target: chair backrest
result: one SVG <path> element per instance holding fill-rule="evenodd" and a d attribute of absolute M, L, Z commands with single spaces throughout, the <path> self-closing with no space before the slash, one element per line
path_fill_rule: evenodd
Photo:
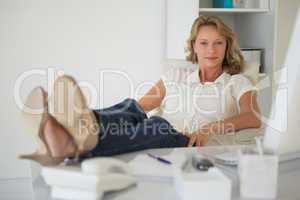
<path fill-rule="evenodd" d="M 256 62 L 246 62 L 245 67 L 243 73 L 243 74 L 251 80 L 254 85 L 256 85 L 258 83 L 259 79 L 259 70 L 260 64 Z"/>
<path fill-rule="evenodd" d="M 164 61 L 164 72 L 168 72 L 173 71 L 173 73 L 177 73 L 179 77 L 180 76 L 184 76 L 187 72 L 191 71 L 196 70 L 198 66 L 197 65 L 185 60 L 173 59 L 169 59 Z M 259 75 L 259 63 L 253 62 L 246 62 L 243 74 L 251 80 L 254 85 L 256 85 L 258 81 Z"/>

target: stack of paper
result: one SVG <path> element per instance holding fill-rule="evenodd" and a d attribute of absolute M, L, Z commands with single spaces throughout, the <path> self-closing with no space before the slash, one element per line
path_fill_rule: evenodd
<path fill-rule="evenodd" d="M 53 198 L 78 200 L 101 200 L 103 195 L 103 193 L 102 191 L 94 192 L 88 192 L 84 190 L 82 190 L 71 188 L 66 188 L 53 186 L 52 188 L 51 195 Z"/>
<path fill-rule="evenodd" d="M 146 154 L 141 154 L 137 156 L 131 161 L 129 163 L 130 167 L 134 169 L 133 170 L 134 175 L 143 179 L 159 180 L 172 181 L 175 175 L 175 170 L 182 167 L 186 161 L 187 159 L 185 155 L 184 154 L 180 154 L 175 151 L 174 150 L 171 154 L 164 156 L 160 157 L 171 162 L 173 164 L 167 164 L 163 162 L 158 161 L 158 160 L 153 158 Z"/>
<path fill-rule="evenodd" d="M 79 199 L 92 200 L 101 199 L 104 192 L 110 191 L 114 191 L 118 190 L 123 189 L 135 183 L 136 179 L 125 174 L 116 173 L 100 174 L 87 174 L 82 172 L 80 166 L 58 166 L 54 167 L 42 167 L 42 175 L 46 183 L 51 186 L 52 189 L 51 194 L 53 198 L 74 199 Z"/>

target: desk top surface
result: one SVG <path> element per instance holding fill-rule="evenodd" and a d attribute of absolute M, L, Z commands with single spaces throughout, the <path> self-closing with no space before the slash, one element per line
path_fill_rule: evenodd
<path fill-rule="evenodd" d="M 152 199 L 179 199 L 176 195 L 175 188 L 172 183 L 168 182 L 155 181 L 145 180 L 138 180 L 138 184 L 134 186 L 121 191 L 110 193 L 105 194 L 103 200 L 120 200 L 124 199 L 129 200 Z M 300 180 L 300 158 L 295 160 L 286 161 L 280 163 L 279 167 L 278 188 L 278 199 L 287 199 L 289 200 L 300 199 L 300 192 L 299 188 Z M 226 167 L 224 166 L 219 168 L 232 180 L 232 199 L 236 200 L 240 200 L 239 193 L 238 179 L 236 167 Z M 51 199 L 50 194 L 50 189 L 43 181 L 41 177 L 37 177 L 33 182 L 33 186 L 35 195 L 38 199 Z M 115 156 L 115 157 L 122 160 L 126 161 L 126 162 L 131 160 L 139 153 L 150 152 L 160 156 L 168 154 L 175 149 L 153 149 L 149 150 Z M 201 153 L 202 152 L 220 151 L 220 149 L 225 147 L 205 147 L 201 148 L 179 148 L 175 150 L 184 153 L 197 152 Z"/>

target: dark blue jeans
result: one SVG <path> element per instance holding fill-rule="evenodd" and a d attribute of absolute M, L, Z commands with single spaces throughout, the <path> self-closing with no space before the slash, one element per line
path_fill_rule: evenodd
<path fill-rule="evenodd" d="M 100 126 L 99 142 L 96 147 L 89 152 L 89 157 L 102 156 L 110 156 L 124 153 L 153 148 L 155 148 L 185 147 L 188 143 L 188 138 L 175 130 L 168 121 L 158 116 L 152 116 L 149 119 L 144 111 L 134 99 L 127 99 L 119 103 L 108 108 L 98 110 L 94 110 L 94 114 L 95 114 Z"/>

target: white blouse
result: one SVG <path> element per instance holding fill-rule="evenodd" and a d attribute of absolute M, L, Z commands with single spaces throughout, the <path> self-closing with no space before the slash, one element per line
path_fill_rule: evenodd
<path fill-rule="evenodd" d="M 161 78 L 166 89 L 166 95 L 162 103 L 162 117 L 169 121 L 175 128 L 177 130 L 181 132 L 188 132 L 190 133 L 200 129 L 204 125 L 210 122 L 217 121 L 239 114 L 239 100 L 242 95 L 248 91 L 256 90 L 251 81 L 241 74 L 231 75 L 225 72 L 218 77 L 214 82 L 209 82 L 201 83 L 198 75 L 200 70 L 193 70 L 195 71 L 178 69 L 179 70 L 171 70 L 164 74 Z"/>

